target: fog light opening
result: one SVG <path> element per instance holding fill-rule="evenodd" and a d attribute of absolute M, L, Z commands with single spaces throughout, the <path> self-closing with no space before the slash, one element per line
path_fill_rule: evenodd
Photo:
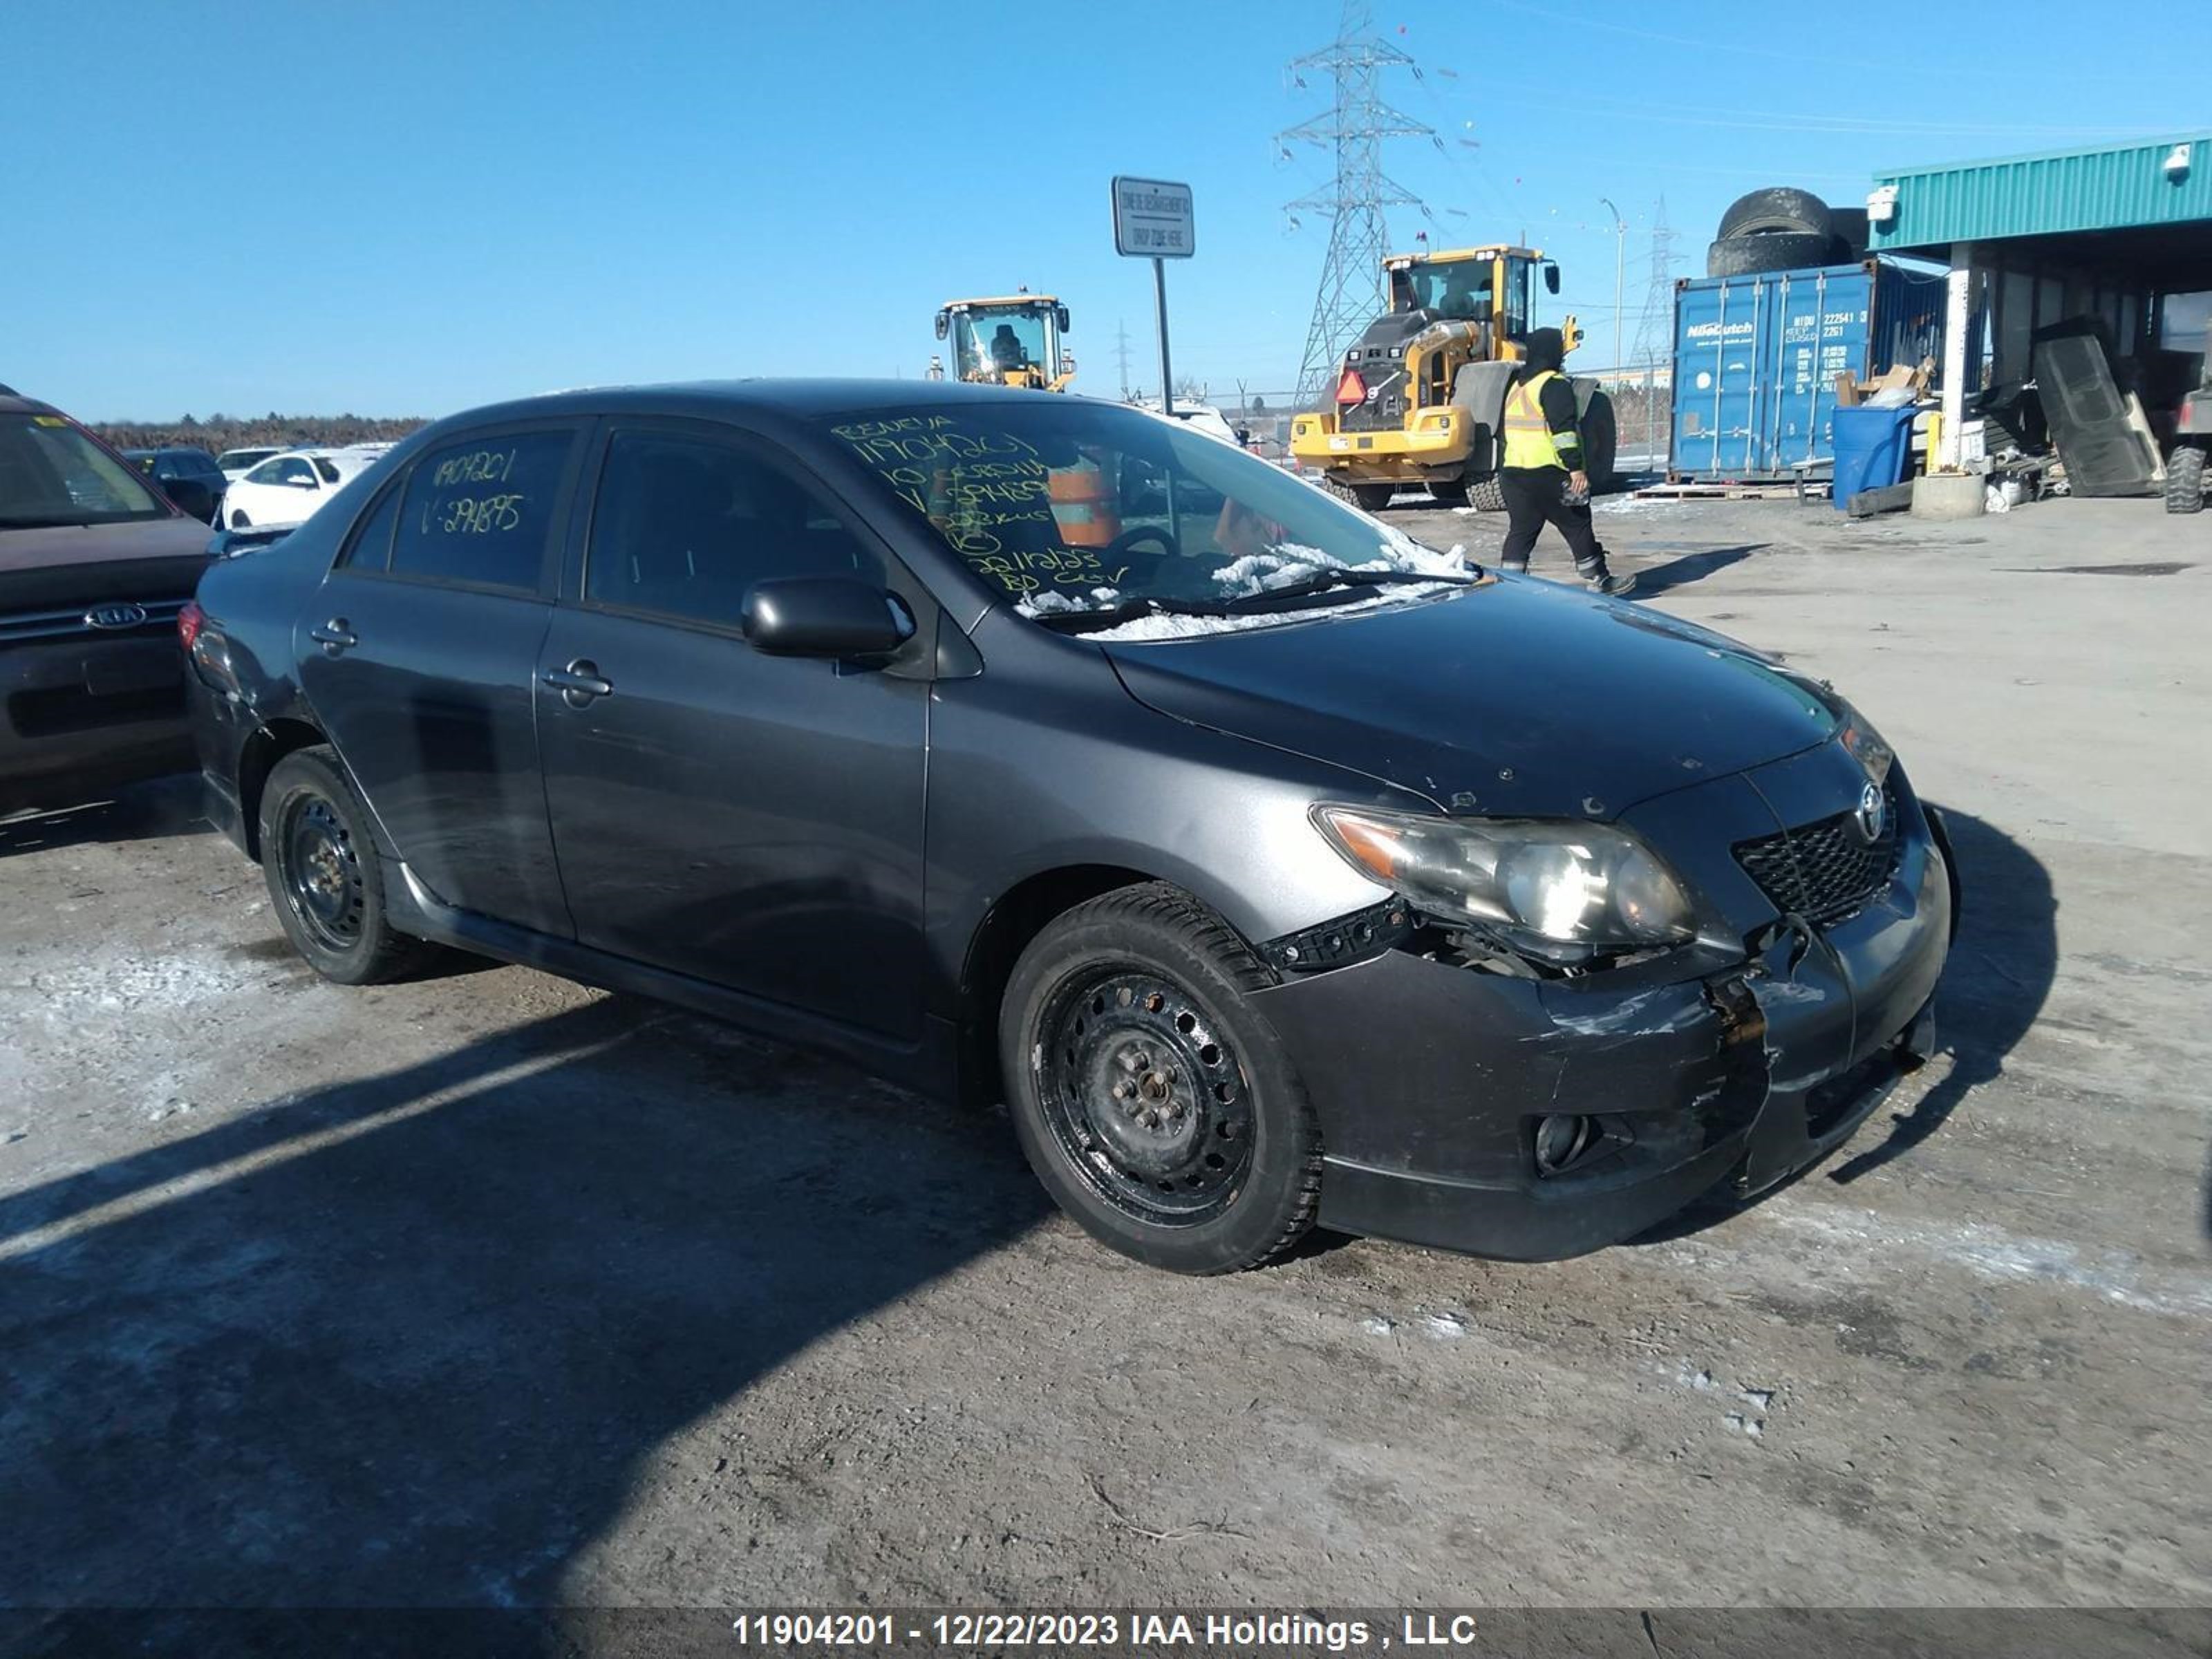
<path fill-rule="evenodd" d="M 1601 1139 L 1595 1118 L 1577 1115 L 1548 1115 L 1537 1120 L 1534 1137 L 1534 1155 L 1539 1175 L 1549 1176 L 1563 1172 L 1589 1152 Z"/>

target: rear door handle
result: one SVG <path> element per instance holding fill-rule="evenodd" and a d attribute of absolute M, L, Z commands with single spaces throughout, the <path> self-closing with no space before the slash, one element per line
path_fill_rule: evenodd
<path fill-rule="evenodd" d="M 332 619 L 309 630 L 311 638 L 322 645 L 326 654 L 333 657 L 358 644 L 358 639 L 344 618 Z"/>
<path fill-rule="evenodd" d="M 595 664 L 587 659 L 576 659 L 564 668 L 545 671 L 541 677 L 544 684 L 561 691 L 566 702 L 573 708 L 583 708 L 594 699 L 609 696 L 614 689 L 611 681 L 601 676 Z"/>

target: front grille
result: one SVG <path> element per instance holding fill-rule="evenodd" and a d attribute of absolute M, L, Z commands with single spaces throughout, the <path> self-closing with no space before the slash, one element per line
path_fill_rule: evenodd
<path fill-rule="evenodd" d="M 1735 858 L 1780 912 L 1799 915 L 1816 925 L 1836 925 L 1856 915 L 1886 887 L 1896 870 L 1900 853 L 1899 801 L 1893 787 L 1884 786 L 1885 819 L 1881 834 L 1870 842 L 1863 835 L 1853 810 L 1796 829 L 1741 843 L 1735 849 Z"/>

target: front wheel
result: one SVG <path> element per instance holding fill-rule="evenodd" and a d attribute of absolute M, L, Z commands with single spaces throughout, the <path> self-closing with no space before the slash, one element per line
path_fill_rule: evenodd
<path fill-rule="evenodd" d="M 2166 489 L 2166 508 L 2169 514 L 2193 514 L 2202 510 L 2205 504 L 2206 451 L 2185 445 L 2176 447 L 2167 459 L 2167 476 Z"/>
<path fill-rule="evenodd" d="M 1101 1242 L 1148 1265 L 1198 1275 L 1260 1266 L 1289 1249 L 1313 1223 L 1322 1184 L 1322 1143 L 1312 1109 L 1271 1027 L 1249 1000 L 1273 979 L 1231 929 L 1176 888 L 1151 884 L 1116 890 L 1072 909 L 1051 923 L 1020 957 L 1006 993 L 1000 1020 L 1001 1059 L 1018 1134 L 1030 1166 L 1062 1209 Z"/>
<path fill-rule="evenodd" d="M 230 522 L 231 528 L 234 530 L 245 530 L 251 526 L 250 518 L 242 509 L 232 514 Z"/>

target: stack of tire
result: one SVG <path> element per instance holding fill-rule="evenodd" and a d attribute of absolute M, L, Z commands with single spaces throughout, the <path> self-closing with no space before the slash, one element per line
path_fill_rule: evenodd
<path fill-rule="evenodd" d="M 1708 249 L 1708 276 L 1730 276 L 1852 263 L 1866 258 L 1869 228 L 1864 208 L 1832 208 L 1812 192 L 1793 187 L 1774 186 L 1753 191 L 1739 198 L 1721 216 L 1717 238 Z"/>

